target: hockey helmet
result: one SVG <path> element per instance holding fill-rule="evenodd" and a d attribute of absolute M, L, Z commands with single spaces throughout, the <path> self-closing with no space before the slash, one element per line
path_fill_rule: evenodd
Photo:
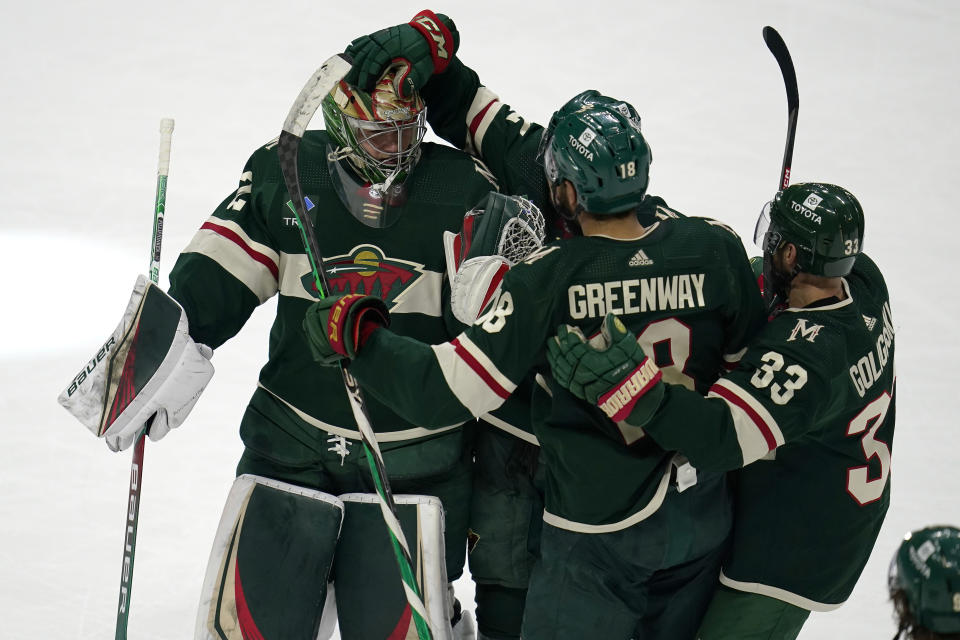
<path fill-rule="evenodd" d="M 575 111 L 559 118 L 550 137 L 543 158 L 545 174 L 552 189 L 567 180 L 576 188 L 578 207 L 591 213 L 600 215 L 621 213 L 636 208 L 644 198 L 648 182 L 652 153 L 640 130 L 639 118 L 635 118 L 607 105 L 594 104 Z"/>
<path fill-rule="evenodd" d="M 950 526 L 931 526 L 907 534 L 892 559 L 889 574 L 889 587 L 891 594 L 902 593 L 910 609 L 909 613 L 918 625 L 937 633 L 960 633 L 960 529 Z"/>
<path fill-rule="evenodd" d="M 633 106 L 627 102 L 603 95 L 595 89 L 589 89 L 578 94 L 566 102 L 561 108 L 554 112 L 547 126 L 543 131 L 537 154 L 537 160 L 542 161 L 545 152 L 558 122 L 568 115 L 596 106 L 606 107 L 619 112 L 626 117 L 635 120 L 637 129 L 640 130 L 640 117 Z"/>
<path fill-rule="evenodd" d="M 839 277 L 849 274 L 858 254 L 862 251 L 864 238 L 864 215 L 860 203 L 849 191 L 836 185 L 811 182 L 792 185 L 780 192 L 763 209 L 757 223 L 754 240 L 763 249 L 765 256 L 773 254 L 787 243 L 795 244 L 798 253 L 797 271 L 825 277 Z"/>

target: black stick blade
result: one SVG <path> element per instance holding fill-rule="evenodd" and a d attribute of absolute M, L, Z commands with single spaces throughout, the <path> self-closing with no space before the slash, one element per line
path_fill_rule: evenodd
<path fill-rule="evenodd" d="M 776 59 L 781 71 L 787 95 L 788 115 L 788 122 L 787 135 L 778 189 L 783 190 L 789 186 L 799 106 L 799 98 L 797 80 L 795 71 L 791 56 L 784 41 L 778 32 L 773 27 L 767 26 L 763 28 L 763 38 L 768 48 Z"/>
<path fill-rule="evenodd" d="M 799 99 L 797 79 L 793 62 L 788 49 L 783 39 L 777 31 L 772 26 L 764 26 L 763 31 L 763 37 L 766 44 L 780 66 L 786 88 L 788 101 L 788 111 L 793 111 L 799 108 Z"/>

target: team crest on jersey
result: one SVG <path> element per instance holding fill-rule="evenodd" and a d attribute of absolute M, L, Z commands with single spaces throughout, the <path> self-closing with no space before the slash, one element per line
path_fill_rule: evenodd
<path fill-rule="evenodd" d="M 400 295 L 423 275 L 423 264 L 387 257 L 378 247 L 368 244 L 355 246 L 348 254 L 331 257 L 323 261 L 332 295 L 356 293 L 381 297 L 390 308 L 395 304 Z M 312 273 L 307 273 L 300 279 L 304 287 L 313 296 L 319 298 L 313 279 Z"/>
<path fill-rule="evenodd" d="M 819 332 L 823 327 L 823 325 L 815 324 L 808 326 L 805 318 L 799 318 L 787 341 L 793 341 L 799 338 L 803 338 L 810 342 L 814 342 Z"/>

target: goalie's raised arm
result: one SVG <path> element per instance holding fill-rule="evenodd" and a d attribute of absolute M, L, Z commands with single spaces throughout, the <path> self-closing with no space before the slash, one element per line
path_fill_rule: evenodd
<path fill-rule="evenodd" d="M 152 440 L 158 440 L 183 423 L 214 373 L 211 361 L 212 348 L 194 342 L 189 335 L 186 314 L 176 301 L 141 274 L 137 280 L 122 319 L 110 337 L 58 397 L 58 402 L 99 437 L 103 437 L 111 451 L 127 449 L 145 429 Z"/>

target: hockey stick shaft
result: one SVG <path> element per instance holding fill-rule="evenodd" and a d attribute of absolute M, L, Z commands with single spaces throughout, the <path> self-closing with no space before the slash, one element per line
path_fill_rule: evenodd
<path fill-rule="evenodd" d="M 350 62 L 342 56 L 332 56 L 310 78 L 290 109 L 278 142 L 277 151 L 282 174 L 291 200 L 288 204 L 297 218 L 305 251 L 309 260 L 319 295 L 324 298 L 329 290 L 324 265 L 323 255 L 309 216 L 307 204 L 300 187 L 298 164 L 299 144 L 308 124 L 324 98 L 350 69 Z M 356 381 L 342 365 L 341 373 L 352 411 L 360 433 L 364 451 L 376 489 L 382 514 L 388 529 L 406 596 L 420 640 L 431 640 L 432 635 L 427 614 L 413 568 L 408 545 L 399 522 L 395 503 L 383 460 L 361 390 Z"/>
<path fill-rule="evenodd" d="M 138 437 L 134 447 L 131 465 L 122 572 L 117 617 L 115 640 L 126 640 L 127 635 L 139 513 L 146 434 L 150 422 Z M 161 141 L 160 145 L 150 262 L 150 278 L 156 285 L 159 281 L 159 263 L 161 250 L 167 179 L 169 172 L 169 162 L 174 120 L 166 118 L 160 122 Z"/>
<path fill-rule="evenodd" d="M 781 169 L 779 190 L 786 189 L 789 185 L 797 123 L 799 104 L 799 98 L 797 80 L 794 65 L 788 49 L 782 37 L 773 27 L 767 26 L 763 30 L 763 37 L 766 44 L 778 63 L 782 74 L 787 94 L 788 116 L 788 126 L 783 161 Z"/>

